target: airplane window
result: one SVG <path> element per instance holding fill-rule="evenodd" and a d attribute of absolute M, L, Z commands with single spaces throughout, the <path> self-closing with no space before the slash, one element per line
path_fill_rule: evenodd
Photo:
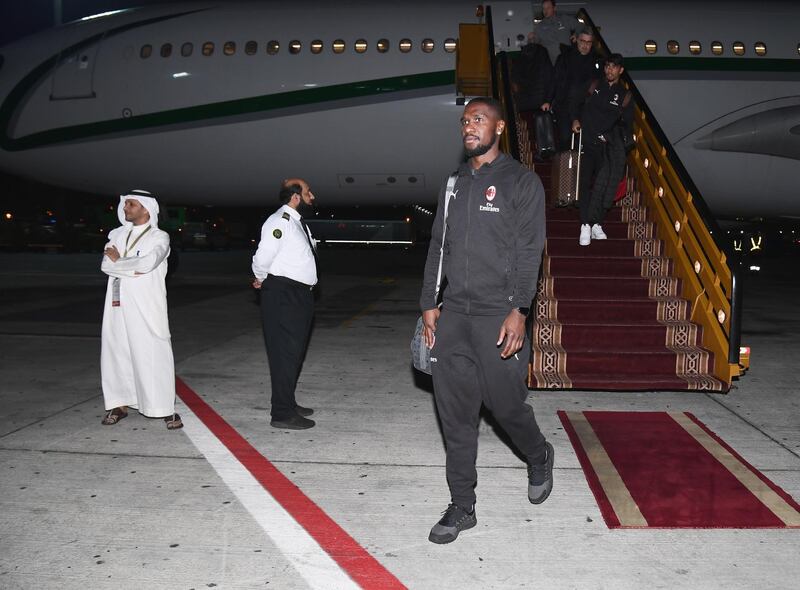
<path fill-rule="evenodd" d="M 236 51 L 236 43 L 232 41 L 229 41 L 224 43 L 223 50 L 224 54 L 228 56 L 234 55 Z"/>
<path fill-rule="evenodd" d="M 152 53 L 152 46 L 148 44 L 144 45 L 143 45 L 140 51 L 140 56 L 142 59 L 146 59 L 150 57 Z"/>
<path fill-rule="evenodd" d="M 766 55 L 767 51 L 766 45 L 762 42 L 757 42 L 754 46 L 755 51 L 756 55 L 761 56 L 762 56 Z"/>
<path fill-rule="evenodd" d="M 193 51 L 193 44 L 190 42 L 185 42 L 181 47 L 181 55 L 184 57 L 188 57 L 192 55 Z"/>
<path fill-rule="evenodd" d="M 344 52 L 346 46 L 345 42 L 341 39 L 337 39 L 333 42 L 332 47 L 334 53 L 340 54 Z"/>
<path fill-rule="evenodd" d="M 711 45 L 711 50 L 714 55 L 722 55 L 724 50 L 723 45 L 722 43 L 718 41 L 714 41 Z"/>
<path fill-rule="evenodd" d="M 399 48 L 401 52 L 406 53 L 410 52 L 412 48 L 412 43 L 410 39 L 404 38 L 406 39 L 402 39 L 399 43 Z"/>
<path fill-rule="evenodd" d="M 690 41 L 689 44 L 689 50 L 691 54 L 696 55 L 700 54 L 702 50 L 702 46 L 700 42 L 695 40 L 696 41 Z"/>
<path fill-rule="evenodd" d="M 323 42 L 320 40 L 313 40 L 310 45 L 310 49 L 313 54 L 318 54 L 322 52 L 323 48 Z"/>
<path fill-rule="evenodd" d="M 668 53 L 673 54 L 673 55 L 679 53 L 680 49 L 680 46 L 678 42 L 674 40 L 669 40 L 667 43 L 667 49 Z"/>
<path fill-rule="evenodd" d="M 389 51 L 390 45 L 389 41 L 386 39 L 380 39 L 377 43 L 377 49 L 379 53 L 385 53 Z"/>
<path fill-rule="evenodd" d="M 257 53 L 257 49 L 258 45 L 256 41 L 251 41 L 246 42 L 245 49 L 245 53 L 248 55 L 254 55 Z"/>
<path fill-rule="evenodd" d="M 657 45 L 655 41 L 653 40 L 647 40 L 644 45 L 646 53 L 651 54 L 655 54 L 657 50 Z"/>
<path fill-rule="evenodd" d="M 422 41 L 421 46 L 422 51 L 426 53 L 430 53 L 434 50 L 435 46 L 434 42 L 431 38 L 427 38 Z"/>
<path fill-rule="evenodd" d="M 444 48 L 447 53 L 454 53 L 457 47 L 457 43 L 456 40 L 452 38 L 449 38 L 444 41 Z"/>
<path fill-rule="evenodd" d="M 202 47 L 202 54 L 205 56 L 209 56 L 213 55 L 215 47 L 214 43 L 212 42 L 205 42 Z"/>
<path fill-rule="evenodd" d="M 797 47 L 798 54 L 800 54 L 800 42 Z"/>
<path fill-rule="evenodd" d="M 292 54 L 299 54 L 302 48 L 302 44 L 300 41 L 296 40 L 292 40 L 289 44 L 289 52 Z"/>
<path fill-rule="evenodd" d="M 172 44 L 168 43 L 166 43 L 161 46 L 160 53 L 161 57 L 164 58 L 170 57 L 172 52 Z"/>
<path fill-rule="evenodd" d="M 733 50 L 734 54 L 740 56 L 745 54 L 745 47 L 743 43 L 741 42 L 734 42 L 733 46 Z"/>
<path fill-rule="evenodd" d="M 280 48 L 279 42 L 274 40 L 270 40 L 266 46 L 266 50 L 269 55 L 274 55 L 278 53 Z"/>
<path fill-rule="evenodd" d="M 357 39 L 354 45 L 354 48 L 357 53 L 362 53 L 366 52 L 368 46 L 367 45 L 367 41 L 363 39 Z"/>

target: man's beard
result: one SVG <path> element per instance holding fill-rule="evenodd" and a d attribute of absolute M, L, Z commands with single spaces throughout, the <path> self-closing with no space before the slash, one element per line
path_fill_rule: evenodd
<path fill-rule="evenodd" d="M 473 149 L 469 149 L 465 147 L 464 152 L 467 158 L 471 158 L 481 156 L 487 153 L 495 144 L 499 138 L 499 134 L 493 134 L 491 143 L 487 144 L 480 144 Z"/>
<path fill-rule="evenodd" d="M 297 207 L 297 211 L 301 216 L 306 217 L 314 215 L 314 206 L 305 202 L 301 200 Z"/>

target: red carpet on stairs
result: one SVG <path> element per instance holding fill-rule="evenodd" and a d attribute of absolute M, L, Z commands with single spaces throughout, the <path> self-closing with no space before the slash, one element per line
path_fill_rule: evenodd
<path fill-rule="evenodd" d="M 643 412 L 559 411 L 558 415 L 567 432 L 608 528 L 800 528 L 800 506 L 788 494 L 748 463 L 698 419 L 689 413 Z"/>
<path fill-rule="evenodd" d="M 638 193 L 632 192 L 609 212 L 603 226 L 608 240 L 593 240 L 588 247 L 577 244 L 580 225 L 577 208 L 547 208 L 547 238 L 532 333 L 532 358 L 528 384 L 534 388 L 563 388 L 599 390 L 699 390 L 724 391 L 728 386 L 711 375 L 714 355 L 701 347 L 702 329 L 689 321 L 692 304 L 680 297 L 681 283 L 672 273 L 672 261 L 663 255 L 663 243 L 657 238 L 654 224 L 647 220 L 647 207 L 640 206 Z M 547 165 L 536 164 L 536 172 L 547 172 Z"/>

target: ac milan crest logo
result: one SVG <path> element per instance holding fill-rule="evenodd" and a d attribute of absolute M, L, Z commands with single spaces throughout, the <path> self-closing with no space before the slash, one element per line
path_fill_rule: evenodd
<path fill-rule="evenodd" d="M 488 187 L 485 192 L 485 196 L 488 201 L 491 201 L 495 198 L 496 194 L 496 190 L 495 186 L 491 185 L 493 186 Z"/>

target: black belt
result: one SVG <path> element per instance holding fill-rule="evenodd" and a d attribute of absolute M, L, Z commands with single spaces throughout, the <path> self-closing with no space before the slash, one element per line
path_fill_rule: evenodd
<path fill-rule="evenodd" d="M 272 281 L 281 283 L 289 285 L 297 288 L 301 288 L 305 290 L 313 290 L 314 286 L 303 283 L 284 276 L 269 274 L 266 279 L 268 281 Z"/>

